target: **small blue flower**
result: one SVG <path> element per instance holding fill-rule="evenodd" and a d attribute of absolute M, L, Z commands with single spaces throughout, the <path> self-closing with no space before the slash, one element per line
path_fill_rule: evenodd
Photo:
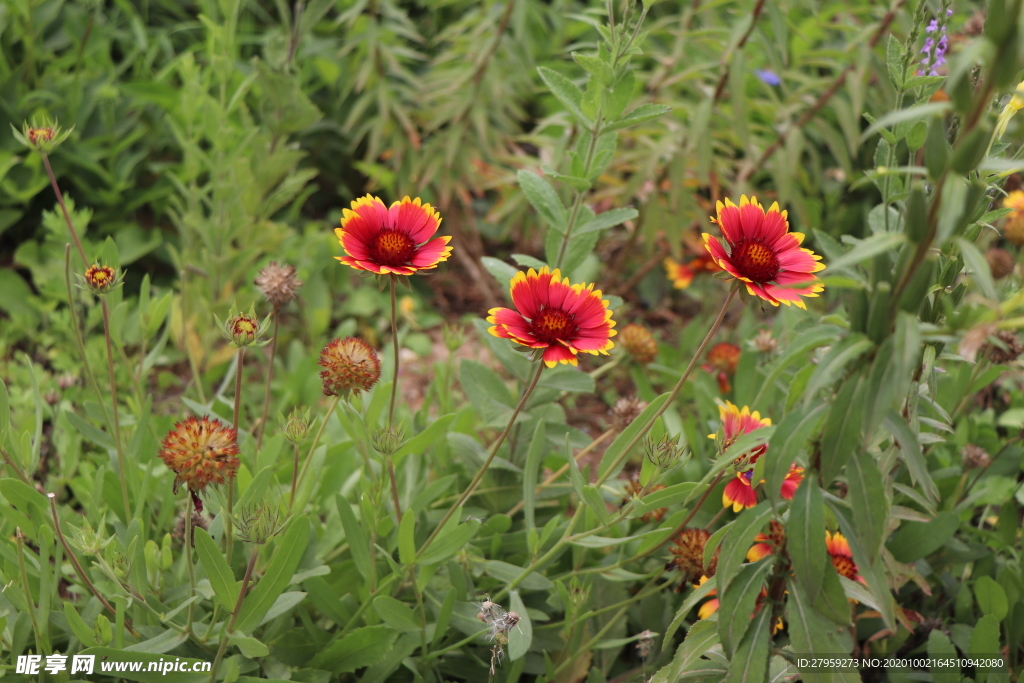
<path fill-rule="evenodd" d="M 770 86 L 777 86 L 781 85 L 781 78 L 774 72 L 768 69 L 762 69 L 754 71 L 755 74 L 761 81 Z"/>

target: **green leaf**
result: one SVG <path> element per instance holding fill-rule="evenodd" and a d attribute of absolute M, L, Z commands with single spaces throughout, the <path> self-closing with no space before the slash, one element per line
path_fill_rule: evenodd
<path fill-rule="evenodd" d="M 255 638 L 233 633 L 229 637 L 229 644 L 238 647 L 244 656 L 250 658 L 264 657 L 269 655 L 269 649 L 267 645 Z M 182 641 L 187 640 L 187 636 L 182 635 Z"/>
<path fill-rule="evenodd" d="M 929 635 L 927 649 L 929 658 L 935 660 L 959 660 L 959 655 L 957 649 L 941 629 L 933 629 Z M 929 667 L 933 683 L 961 683 L 961 671 L 958 662 L 954 667 L 935 665 Z"/>
<path fill-rule="evenodd" d="M 217 545 L 205 530 L 201 528 L 194 528 L 194 532 L 196 553 L 205 570 L 215 594 L 223 608 L 230 614 L 234 609 L 239 595 L 239 584 L 236 580 L 227 562 Z"/>
<path fill-rule="evenodd" d="M 980 608 L 985 615 L 991 615 L 1001 622 L 1007 616 L 1009 609 L 1009 604 L 1003 587 L 989 576 L 980 576 L 974 584 L 974 594 Z"/>
<path fill-rule="evenodd" d="M 64 613 L 70 628 L 75 637 L 86 647 L 92 647 L 96 645 L 96 641 L 94 629 L 87 625 L 74 606 L 69 600 L 64 603 Z"/>
<path fill-rule="evenodd" d="M 535 529 L 535 495 L 540 464 L 547 450 L 546 423 L 542 420 L 538 420 L 528 450 L 523 475 L 523 494 L 525 523 L 527 529 Z"/>
<path fill-rule="evenodd" d="M 684 640 L 677 649 L 671 663 L 657 672 L 649 683 L 675 683 L 680 680 L 681 676 L 701 661 L 701 657 L 719 643 L 718 629 L 713 621 L 701 620 L 691 626 Z M 666 633 L 665 643 L 671 642 L 671 636 Z"/>
<path fill-rule="evenodd" d="M 635 219 L 638 215 L 637 210 L 632 208 L 620 208 L 618 209 L 611 209 L 601 213 L 579 226 L 574 232 L 576 234 L 582 234 L 590 232 L 603 230 L 620 224 L 626 221 Z"/>
<path fill-rule="evenodd" d="M 884 482 L 878 464 L 869 452 L 858 448 L 853 453 L 846 466 L 848 493 L 846 499 L 850 504 L 854 524 L 857 536 L 867 553 L 873 557 L 877 555 L 886 530 L 889 505 L 885 492 Z"/>
<path fill-rule="evenodd" d="M 113 451 L 116 447 L 112 437 L 99 429 L 83 418 L 79 416 L 69 409 L 63 413 L 72 425 L 81 435 L 102 448 Z"/>
<path fill-rule="evenodd" d="M 927 467 L 922 448 L 916 436 L 902 416 L 894 410 L 890 409 L 885 415 L 884 424 L 899 445 L 901 453 L 914 482 L 921 490 L 929 502 L 933 505 L 938 503 L 938 490 Z"/>
<path fill-rule="evenodd" d="M 675 633 L 684 621 L 696 604 L 708 596 L 712 591 L 716 590 L 717 583 L 716 578 L 713 576 L 701 585 L 695 588 L 691 594 L 686 598 L 674 617 L 667 630 L 663 642 L 671 642 Z M 717 642 L 717 627 L 715 627 L 716 639 Z"/>
<path fill-rule="evenodd" d="M 815 473 L 808 474 L 797 489 L 791 504 L 789 517 L 786 529 L 786 546 L 792 560 L 793 568 L 797 578 L 806 591 L 808 599 L 812 602 L 816 600 L 822 587 L 828 556 L 825 541 L 825 514 L 822 494 L 817 484 Z"/>
<path fill-rule="evenodd" d="M 768 501 L 763 501 L 755 507 L 744 510 L 739 515 L 723 539 L 716 573 L 715 577 L 721 591 L 727 590 L 739 566 L 743 562 L 755 536 L 762 528 L 772 513 L 772 509 Z"/>
<path fill-rule="evenodd" d="M 435 420 L 421 432 L 407 441 L 392 456 L 396 463 L 405 456 L 413 453 L 422 454 L 433 444 L 444 441 L 449 426 L 456 414 L 452 413 L 439 417 Z"/>
<path fill-rule="evenodd" d="M 435 647 L 443 638 L 447 630 L 456 601 L 458 595 L 456 590 L 453 586 L 449 588 L 438 614 L 431 646 Z"/>
<path fill-rule="evenodd" d="M 379 595 L 373 601 L 374 609 L 383 621 L 394 629 L 405 632 L 419 631 L 422 627 L 411 607 L 388 595 Z"/>
<path fill-rule="evenodd" d="M 604 113 L 607 121 L 611 122 L 617 119 L 622 113 L 628 105 L 634 91 L 636 80 L 633 70 L 626 70 L 615 84 L 613 90 L 605 90 L 604 107 Z"/>
<path fill-rule="evenodd" d="M 841 340 L 832 346 L 818 364 L 805 389 L 804 398 L 804 406 L 810 405 L 814 399 L 819 389 L 832 386 L 850 363 L 856 360 L 873 348 L 873 343 L 863 335 L 854 333 Z"/>
<path fill-rule="evenodd" d="M 695 482 L 682 482 L 657 491 L 650 492 L 636 503 L 638 516 L 660 508 L 681 503 L 689 498 L 694 489 L 699 485 Z"/>
<path fill-rule="evenodd" d="M 248 594 L 244 602 L 236 624 L 236 630 L 243 633 L 249 633 L 258 626 L 263 618 L 289 583 L 306 549 L 309 536 L 309 521 L 304 515 L 293 520 L 279 537 L 270 562 L 260 580 Z"/>
<path fill-rule="evenodd" d="M 499 259 L 488 256 L 483 256 L 481 262 L 485 268 L 495 279 L 503 289 L 509 287 L 510 281 L 520 270 L 510 265 Z"/>
<path fill-rule="evenodd" d="M 726 655 L 732 658 L 743 637 L 751 623 L 750 615 L 754 613 L 756 604 L 764 583 L 765 577 L 774 565 L 774 556 L 770 555 L 760 561 L 743 565 L 725 590 L 720 592 L 720 604 L 718 614 L 718 625 L 719 635 Z"/>
<path fill-rule="evenodd" d="M 602 131 L 613 131 L 628 127 L 656 119 L 671 111 L 671 107 L 665 105 L 655 104 L 642 104 L 631 111 L 630 113 L 616 121 L 609 122 L 604 125 Z"/>
<path fill-rule="evenodd" d="M 523 568 L 509 563 L 497 560 L 486 560 L 483 567 L 487 573 L 498 580 L 509 583 L 522 574 Z M 522 589 L 549 591 L 554 588 L 554 584 L 546 577 L 534 571 L 518 584 Z"/>
<path fill-rule="evenodd" d="M 400 561 L 404 564 L 416 564 L 416 549 L 414 536 L 415 524 L 415 514 L 408 512 L 403 516 L 399 526 L 398 543 Z"/>
<path fill-rule="evenodd" d="M 993 281 L 990 268 L 985 258 L 974 244 L 958 236 L 955 241 L 963 256 L 964 261 L 970 270 L 971 277 L 990 301 L 996 302 L 1000 300 Z"/>
<path fill-rule="evenodd" d="M 571 55 L 573 59 L 596 78 L 603 86 L 610 86 L 614 79 L 614 73 L 611 66 L 598 57 L 591 56 L 582 54 L 578 52 L 572 52 Z"/>
<path fill-rule="evenodd" d="M 561 234 L 565 234 L 568 219 L 566 210 L 554 188 L 544 179 L 535 173 L 521 168 L 517 175 L 519 184 L 529 202 L 548 225 Z"/>
<path fill-rule="evenodd" d="M 357 520 L 348 501 L 339 493 L 335 499 L 344 532 L 349 545 L 351 555 L 357 569 L 364 579 L 370 580 L 374 573 L 370 557 L 369 546 L 369 541 L 362 527 Z"/>
<path fill-rule="evenodd" d="M 975 656 L 990 655 L 1000 651 L 1000 620 L 993 614 L 986 614 L 977 621 L 970 638 L 970 654 Z"/>
<path fill-rule="evenodd" d="M 821 458 L 822 480 L 827 485 L 831 483 L 846 464 L 852 452 L 860 450 L 861 428 L 866 407 L 861 399 L 863 395 L 863 379 L 856 374 L 846 379 L 829 409 L 822 433 L 821 444 Z"/>
<path fill-rule="evenodd" d="M 730 661 L 727 675 L 724 679 L 724 683 L 749 683 L 765 680 L 768 668 L 769 652 L 769 640 L 771 625 L 771 609 L 767 606 L 757 613 L 752 620 L 747 616 L 750 621 L 747 632 Z"/>
<path fill-rule="evenodd" d="M 585 126 L 589 127 L 591 123 L 582 110 L 583 93 L 572 81 L 559 73 L 549 68 L 541 66 L 537 68 L 539 75 L 552 93 L 572 115 L 576 118 Z"/>
<path fill-rule="evenodd" d="M 449 526 L 439 534 L 435 540 L 418 559 L 418 563 L 422 565 L 435 564 L 447 559 L 460 550 L 471 540 L 475 537 L 480 526 L 480 522 L 475 519 L 462 524 Z"/>
<path fill-rule="evenodd" d="M 764 473 L 766 491 L 770 499 L 777 502 L 781 500 L 781 486 L 794 460 L 803 450 L 812 437 L 816 435 L 824 417 L 827 405 L 819 404 L 806 411 L 794 410 L 787 414 L 777 426 L 766 453 L 759 460 L 765 460 Z"/>
<path fill-rule="evenodd" d="M 347 673 L 380 662 L 391 652 L 399 632 L 386 625 L 378 625 L 359 628 L 323 649 L 309 663 L 310 668 L 331 670 L 334 674 Z"/>
<path fill-rule="evenodd" d="M 643 427 L 668 399 L 669 394 L 665 393 L 652 400 L 645 410 L 625 429 L 617 436 L 605 452 L 599 466 L 599 479 L 606 481 L 616 475 L 623 465 L 622 461 L 616 466 L 615 471 L 609 471 L 613 463 L 617 460 L 631 440 L 640 432 Z"/>
<path fill-rule="evenodd" d="M 517 626 L 508 633 L 508 654 L 510 661 L 516 661 L 526 654 L 532 642 L 532 623 L 528 611 L 517 590 L 512 590 L 510 594 L 510 611 L 516 612 L 520 618 Z"/>
<path fill-rule="evenodd" d="M 890 253 L 907 240 L 904 233 L 879 233 L 858 242 L 852 249 L 828 264 L 829 270 L 833 272 L 859 264 L 882 253 Z"/>
<path fill-rule="evenodd" d="M 275 467 L 268 465 L 260 470 L 252 480 L 241 493 L 235 505 L 235 510 L 244 510 L 247 506 L 256 505 L 262 503 L 271 484 L 275 476 L 274 471 Z"/>
<path fill-rule="evenodd" d="M 899 91 L 903 89 L 902 43 L 890 34 L 887 46 L 887 64 L 889 79 L 893 86 Z"/>
<path fill-rule="evenodd" d="M 940 549 L 955 533 L 959 526 L 959 519 L 956 514 L 947 511 L 939 514 L 936 518 L 928 522 L 903 522 L 888 540 L 887 546 L 897 561 L 909 564 L 930 555 Z"/>
<path fill-rule="evenodd" d="M 788 584 L 789 595 L 786 604 L 786 623 L 794 652 L 816 653 L 849 652 L 852 645 L 847 628 L 831 622 L 814 609 L 799 583 L 791 580 Z M 806 673 L 812 675 L 815 681 L 820 679 L 823 683 L 840 682 L 860 682 L 860 675 L 856 672 L 824 671 L 820 669 L 801 669 Z"/>
<path fill-rule="evenodd" d="M 861 135 L 860 141 L 865 141 L 875 133 L 885 128 L 889 128 L 898 123 L 922 119 L 931 115 L 943 113 L 949 110 L 953 106 L 948 102 L 929 102 L 893 111 L 880 118 L 867 128 Z"/>

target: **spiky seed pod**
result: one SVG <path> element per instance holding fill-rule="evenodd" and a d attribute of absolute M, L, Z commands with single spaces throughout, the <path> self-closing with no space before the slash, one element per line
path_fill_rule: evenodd
<path fill-rule="evenodd" d="M 968 442 L 961 451 L 962 461 L 964 469 L 978 469 L 987 467 L 991 461 L 990 456 L 984 448 Z"/>
<path fill-rule="evenodd" d="M 999 340 L 999 344 L 990 342 L 985 345 L 985 351 L 991 361 L 997 364 L 1004 364 L 1009 363 L 1015 360 L 1020 356 L 1024 349 L 1015 333 L 1009 330 L 1003 330 L 996 333 L 995 337 Z"/>
<path fill-rule="evenodd" d="M 685 451 L 685 446 L 679 446 L 679 437 L 671 437 L 667 434 L 660 439 L 656 441 L 649 435 L 645 437 L 643 445 L 646 457 L 652 464 L 662 469 L 669 469 L 679 462 Z"/>
<path fill-rule="evenodd" d="M 57 385 L 62 390 L 66 390 L 78 383 L 78 377 L 75 375 L 70 373 L 65 373 L 57 376 Z"/>
<path fill-rule="evenodd" d="M 121 283 L 121 278 L 117 271 L 109 266 L 97 264 L 89 266 L 82 277 L 87 289 L 97 295 L 102 295 L 107 293 L 116 287 Z"/>
<path fill-rule="evenodd" d="M 222 485 L 234 477 L 239 465 L 236 431 L 217 419 L 204 416 L 188 418 L 177 423 L 163 440 L 159 456 L 171 471 L 175 472 L 174 493 L 183 483 L 195 495 L 211 484 Z"/>
<path fill-rule="evenodd" d="M 703 575 L 710 577 L 714 575 L 717 569 L 719 551 L 716 549 L 708 566 L 704 568 L 704 558 L 705 546 L 711 535 L 707 530 L 699 528 L 686 528 L 673 539 L 673 546 L 669 548 L 673 556 L 669 564 L 683 573 L 685 582 Z"/>
<path fill-rule="evenodd" d="M 172 534 L 173 538 L 180 541 L 184 539 L 185 533 L 185 515 L 183 510 L 176 518 L 175 525 Z M 192 513 L 192 521 L 193 545 L 194 543 L 194 532 L 196 528 L 201 528 L 208 531 L 210 522 L 206 517 L 193 510 Z"/>
<path fill-rule="evenodd" d="M 364 340 L 354 337 L 348 337 L 344 339 L 334 339 L 322 350 L 318 364 L 325 368 L 320 374 L 323 385 L 323 393 L 328 396 L 346 396 L 353 392 L 368 391 L 379 380 L 381 372 L 380 362 L 375 350 Z"/>
<path fill-rule="evenodd" d="M 297 445 L 303 441 L 309 432 L 312 423 L 309 409 L 302 411 L 296 407 L 289 415 L 287 419 L 279 415 L 279 420 L 283 434 L 292 444 Z"/>
<path fill-rule="evenodd" d="M 620 342 L 625 349 L 636 362 L 642 365 L 649 364 L 655 360 L 658 349 L 657 343 L 650 331 L 646 327 L 633 323 L 629 323 L 620 330 Z"/>
<path fill-rule="evenodd" d="M 296 268 L 288 264 L 280 264 L 276 261 L 272 261 L 258 273 L 254 283 L 272 306 L 276 309 L 280 308 L 293 300 L 297 297 L 297 291 L 304 283 L 296 277 Z"/>
<path fill-rule="evenodd" d="M 614 405 L 609 411 L 609 416 L 611 420 L 611 427 L 617 431 L 622 431 L 640 415 L 647 406 L 647 402 L 640 400 L 635 396 L 619 398 Z"/>
<path fill-rule="evenodd" d="M 1013 272 L 1015 264 L 1014 258 L 1010 253 L 1003 249 L 999 248 L 992 248 L 986 252 L 985 257 L 990 269 L 993 279 L 998 280 L 1005 277 Z"/>

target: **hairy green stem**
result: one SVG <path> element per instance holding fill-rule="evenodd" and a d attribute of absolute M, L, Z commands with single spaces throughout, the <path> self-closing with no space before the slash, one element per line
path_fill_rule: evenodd
<path fill-rule="evenodd" d="M 538 367 L 530 383 L 525 390 L 502 433 L 491 449 L 490 453 L 475 475 L 469 486 L 465 489 L 460 497 L 449 509 L 417 553 L 417 557 L 421 556 L 435 539 L 447 522 L 472 494 L 479 484 L 502 444 L 510 432 L 519 414 L 525 406 L 538 383 L 545 366 L 543 361 L 537 360 Z"/>

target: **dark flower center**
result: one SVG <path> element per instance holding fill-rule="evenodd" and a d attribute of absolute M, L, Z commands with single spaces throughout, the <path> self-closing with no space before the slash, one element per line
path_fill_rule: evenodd
<path fill-rule="evenodd" d="M 393 230 L 383 230 L 375 237 L 370 245 L 369 250 L 374 261 L 380 265 L 393 266 L 400 266 L 408 264 L 414 253 L 416 245 L 408 234 Z"/>
<path fill-rule="evenodd" d="M 558 340 L 568 341 L 573 337 L 577 328 L 574 320 L 574 316 L 560 309 L 543 309 L 532 319 L 532 332 L 538 339 L 549 343 Z"/>
<path fill-rule="evenodd" d="M 732 249 L 731 259 L 738 272 L 745 277 L 756 283 L 763 283 L 773 281 L 780 269 L 779 261 L 774 251 L 760 240 L 743 240 Z"/>
<path fill-rule="evenodd" d="M 830 557 L 833 565 L 839 574 L 851 580 L 855 580 L 858 573 L 857 567 L 853 560 L 845 556 L 838 555 Z"/>

